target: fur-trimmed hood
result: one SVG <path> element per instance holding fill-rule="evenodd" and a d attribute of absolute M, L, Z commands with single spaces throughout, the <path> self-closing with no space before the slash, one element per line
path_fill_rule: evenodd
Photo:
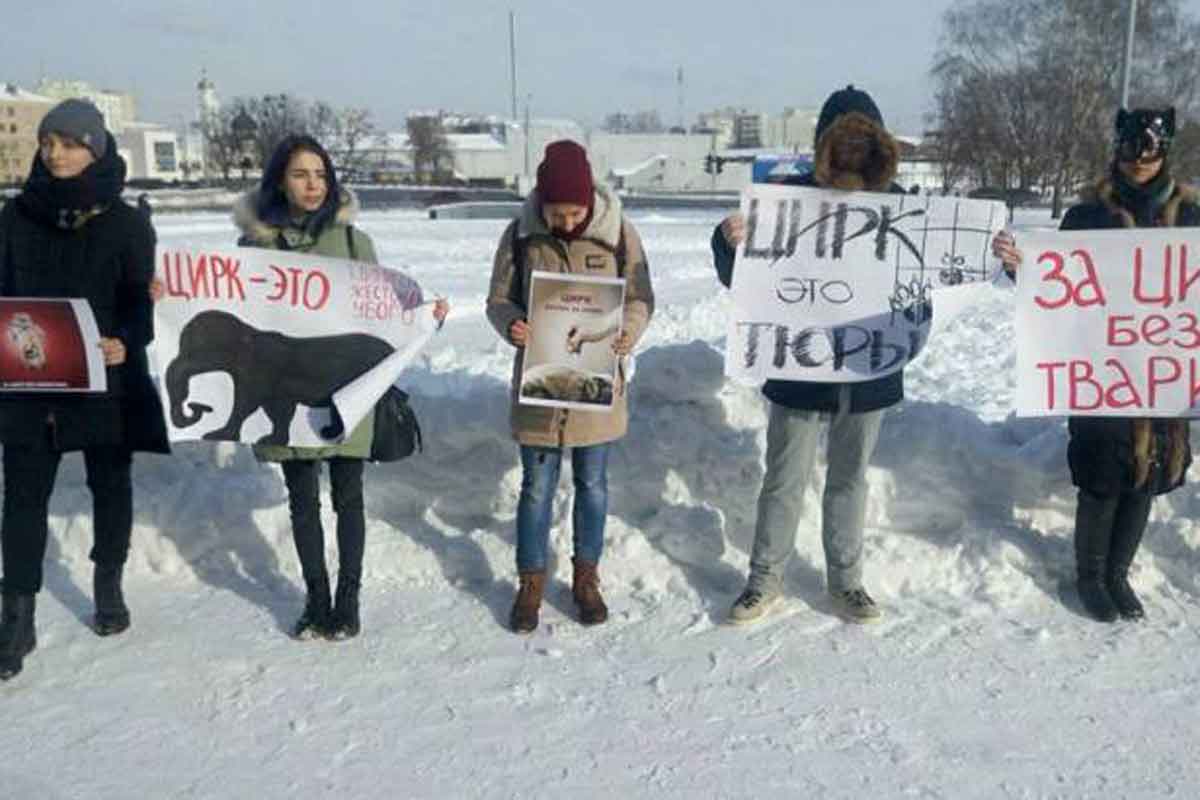
<path fill-rule="evenodd" d="M 233 221 L 246 238 L 261 244 L 273 244 L 283 229 L 279 226 L 270 224 L 262 220 L 258 214 L 259 189 L 255 189 L 245 193 L 238 198 L 233 207 Z M 338 208 L 333 219 L 334 223 L 346 225 L 352 224 L 357 218 L 360 208 L 360 204 L 356 194 L 348 187 L 340 187 L 340 196 Z"/>
<path fill-rule="evenodd" d="M 891 187 L 899 165 L 900 151 L 899 144 L 889 132 L 866 114 L 858 111 L 851 111 L 837 116 L 822 133 L 815 145 L 813 176 L 817 185 L 826 188 L 885 192 Z M 871 144 L 869 159 L 860 170 L 852 171 L 842 168 L 835 157 L 838 144 L 844 140 L 866 138 Z"/>
<path fill-rule="evenodd" d="M 615 250 L 620 240 L 622 221 L 622 206 L 619 198 L 607 185 L 597 182 L 595 186 L 592 219 L 581 237 L 599 241 Z M 517 234 L 523 238 L 532 234 L 545 235 L 552 235 L 541 213 L 541 201 L 535 189 L 526 199 L 519 218 Z"/>
<path fill-rule="evenodd" d="M 1136 221 L 1132 213 L 1122 206 L 1113 178 L 1107 174 L 1082 192 L 1080 198 L 1085 203 L 1098 203 L 1103 206 L 1114 216 L 1120 219 L 1124 227 L 1136 227 Z M 1160 221 L 1163 226 L 1171 227 L 1177 224 L 1180 208 L 1184 203 L 1196 205 L 1200 197 L 1200 192 L 1191 185 L 1176 182 L 1170 196 L 1159 212 Z"/>

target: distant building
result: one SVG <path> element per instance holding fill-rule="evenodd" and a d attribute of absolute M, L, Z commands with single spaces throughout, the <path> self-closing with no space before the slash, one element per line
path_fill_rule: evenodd
<path fill-rule="evenodd" d="M 788 107 L 779 115 L 770 116 L 768 122 L 768 133 L 766 146 L 777 148 L 784 152 L 804 152 L 811 151 L 819 113 L 814 110 Z"/>
<path fill-rule="evenodd" d="M 54 99 L 26 91 L 11 83 L 0 85 L 0 184 L 18 184 L 25 181 L 38 148 L 37 130 L 42 118 L 57 103 Z"/>
<path fill-rule="evenodd" d="M 44 79 L 38 84 L 37 93 L 58 101 L 73 98 L 81 98 L 89 100 L 98 108 L 104 118 L 107 129 L 116 136 L 137 118 L 135 97 L 130 93 L 96 89 L 85 81 L 70 80 Z"/>
<path fill-rule="evenodd" d="M 128 178 L 136 180 L 178 181 L 182 176 L 177 133 L 164 126 L 150 123 L 130 122 L 117 138 L 119 152 L 126 161 Z"/>

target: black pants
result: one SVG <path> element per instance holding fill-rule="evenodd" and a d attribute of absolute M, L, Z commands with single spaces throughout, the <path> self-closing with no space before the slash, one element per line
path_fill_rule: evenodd
<path fill-rule="evenodd" d="M 23 447 L 7 445 L 3 449 L 4 495 L 0 540 L 2 546 L 5 591 L 20 594 L 35 594 L 42 588 L 44 559 L 48 538 L 48 506 L 63 453 L 44 446 Z M 90 448 L 83 450 L 87 484 L 93 496 L 93 515 L 94 537 L 90 558 L 97 564 L 116 566 L 124 563 L 129 552 L 132 520 L 131 452 L 120 445 Z"/>
<path fill-rule="evenodd" d="M 332 458 L 324 462 L 320 460 L 292 460 L 283 462 L 282 466 L 289 497 L 289 506 L 295 543 L 305 581 L 309 585 L 328 580 L 324 557 L 324 535 L 320 515 L 319 482 L 321 463 L 329 463 L 332 503 L 337 516 L 337 534 L 339 562 L 339 584 L 356 586 L 360 583 L 365 539 L 365 521 L 363 495 L 363 460 L 355 458 Z"/>
<path fill-rule="evenodd" d="M 1139 545 L 1148 522 L 1153 496 L 1146 491 L 1128 491 L 1109 496 L 1100 496 L 1081 489 L 1078 493 L 1076 516 L 1076 538 L 1077 556 L 1081 562 L 1091 554 L 1093 571 L 1111 574 L 1114 570 L 1123 573 L 1128 569 Z"/>

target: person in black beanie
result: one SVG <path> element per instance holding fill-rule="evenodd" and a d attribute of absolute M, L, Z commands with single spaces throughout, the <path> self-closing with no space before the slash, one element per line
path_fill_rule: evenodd
<path fill-rule="evenodd" d="M 103 636 L 123 632 L 131 621 L 120 587 L 129 546 L 132 523 L 131 461 L 134 450 L 169 451 L 161 405 L 149 375 L 145 349 L 154 337 L 149 286 L 154 270 L 155 233 L 147 218 L 121 200 L 126 169 L 96 107 L 80 100 L 67 100 L 52 109 L 38 127 L 39 149 L 21 193 L 0 209 L 0 297 L 86 298 L 95 316 L 107 378 L 107 391 L 97 394 L 4 393 L 0 398 L 0 441 L 3 445 L 4 497 L 0 537 L 3 553 L 3 607 L 0 616 L 0 679 L 9 679 L 21 671 L 24 657 L 37 646 L 34 628 L 35 596 L 42 587 L 42 567 L 48 536 L 48 503 L 63 452 L 82 451 L 93 501 L 95 633 Z"/>
<path fill-rule="evenodd" d="M 862 584 L 863 530 L 867 489 L 866 470 L 878 437 L 884 410 L 903 398 L 903 372 L 868 381 L 842 384 L 768 380 L 762 389 L 770 404 L 767 438 L 766 470 L 758 502 L 755 536 L 746 587 L 731 608 L 730 621 L 739 625 L 759 621 L 783 594 L 783 572 L 794 547 L 806 487 L 813 466 L 821 426 L 828 421 L 827 472 L 823 501 L 822 530 L 828 588 L 835 612 L 848 621 L 869 622 L 880 618 L 880 611 Z M 823 104 L 816 127 L 813 171 L 785 181 L 793 185 L 847 190 L 904 193 L 893 180 L 899 163 L 899 144 L 886 130 L 880 111 L 871 96 L 852 85 L 833 93 Z M 711 244 L 718 278 L 727 287 L 731 285 L 735 251 L 745 237 L 745 222 L 740 212 L 725 219 L 713 233 Z"/>
<path fill-rule="evenodd" d="M 1128 581 L 1128 573 L 1146 528 L 1153 497 L 1181 486 L 1192 459 L 1187 419 L 1074 417 L 1069 420 L 1068 462 L 1078 494 L 1074 537 L 1079 595 L 1086 612 L 1101 622 L 1144 618 L 1144 608 Z M 1114 158 L 1108 173 L 1064 216 L 1060 230 L 1076 230 L 1145 227 L 1200 227 L 1200 209 L 1195 188 L 1177 182 L 1172 175 L 1168 157 L 1175 130 L 1175 109 L 1121 109 L 1116 116 Z M 1011 234 L 1002 231 L 993 241 L 993 250 L 1012 274 L 1023 258 Z"/>

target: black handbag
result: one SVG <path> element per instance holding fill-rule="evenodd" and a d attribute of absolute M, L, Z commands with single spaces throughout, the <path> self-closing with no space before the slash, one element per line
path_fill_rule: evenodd
<path fill-rule="evenodd" d="M 378 462 L 391 462 L 401 460 L 423 449 L 421 431 L 416 417 L 408 402 L 408 394 L 396 387 L 390 386 L 374 408 L 374 428 L 370 456 L 370 460 Z"/>

